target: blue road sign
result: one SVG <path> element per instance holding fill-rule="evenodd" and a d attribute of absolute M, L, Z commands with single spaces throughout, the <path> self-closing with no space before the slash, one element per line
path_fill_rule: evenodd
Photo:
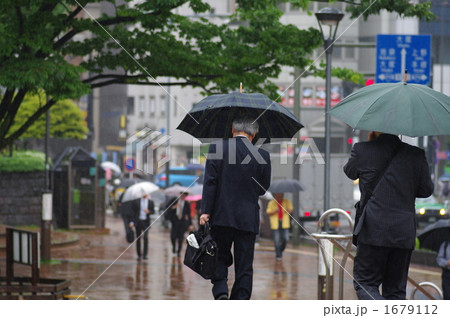
<path fill-rule="evenodd" d="M 385 35 L 377 34 L 376 61 L 376 83 L 390 83 L 403 81 L 404 77 L 404 71 L 406 68 L 408 75 L 407 82 L 419 84 L 430 85 L 431 48 L 431 35 Z"/>
<path fill-rule="evenodd" d="M 127 157 L 124 163 L 124 167 L 126 171 L 131 172 L 135 170 L 136 166 L 136 162 L 134 158 L 132 157 Z"/>

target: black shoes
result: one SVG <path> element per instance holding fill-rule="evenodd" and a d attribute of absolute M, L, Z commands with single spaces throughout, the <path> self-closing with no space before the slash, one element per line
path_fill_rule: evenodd
<path fill-rule="evenodd" d="M 228 300 L 228 296 L 225 294 L 221 294 L 223 295 L 219 295 L 216 299 L 217 300 Z"/>

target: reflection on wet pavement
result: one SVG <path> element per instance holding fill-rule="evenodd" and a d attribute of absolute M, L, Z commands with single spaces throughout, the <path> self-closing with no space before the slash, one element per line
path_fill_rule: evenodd
<path fill-rule="evenodd" d="M 110 230 L 110 235 L 103 235 L 80 232 L 80 242 L 66 246 L 52 247 L 52 259 L 59 260 L 59 264 L 41 265 L 41 277 L 70 279 L 72 294 L 77 295 L 83 294 L 90 299 L 150 299 L 154 300 L 171 299 L 185 299 L 212 300 L 210 283 L 183 265 L 183 259 L 172 254 L 168 230 L 156 223 L 150 230 L 149 260 L 137 262 L 135 247 L 126 243 L 121 219 L 107 217 L 107 226 Z M 317 299 L 317 247 L 306 245 L 295 248 L 291 247 L 287 249 L 281 261 L 276 261 L 271 241 L 262 241 L 256 249 L 254 265 L 254 282 L 252 299 L 266 300 L 271 299 L 294 299 L 313 300 Z M 410 271 L 410 276 L 419 282 L 430 281 L 440 286 L 440 271 L 436 269 L 413 267 Z M 352 284 L 351 276 L 353 263 L 349 260 L 346 266 L 347 272 L 344 276 L 344 299 L 356 299 Z M 335 300 L 338 293 L 338 276 L 336 270 L 334 286 Z M 28 268 L 18 268 L 17 275 L 28 275 Z M 232 270 L 230 270 L 230 288 L 234 279 Z M 408 296 L 412 288 L 408 284 Z M 4 273 L 3 261 L 0 269 Z M 335 258 L 340 262 L 340 254 Z"/>

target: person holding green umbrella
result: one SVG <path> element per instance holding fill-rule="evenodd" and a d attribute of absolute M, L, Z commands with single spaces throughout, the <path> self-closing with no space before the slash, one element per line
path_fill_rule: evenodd
<path fill-rule="evenodd" d="M 359 179 L 361 198 L 359 210 L 360 216 L 354 230 L 356 236 L 357 250 L 354 265 L 354 286 L 359 299 L 405 299 L 407 274 L 415 239 L 415 197 L 429 197 L 434 191 L 424 150 L 402 142 L 397 135 L 404 135 L 412 137 L 444 135 L 450 134 L 450 98 L 424 85 L 408 84 L 405 71 L 404 81 L 399 83 L 384 83 L 367 86 L 356 91 L 345 98 L 328 113 L 345 122 L 353 128 L 370 131 L 368 142 L 356 143 L 353 147 L 350 158 L 343 170 L 351 180 Z M 381 295 L 378 289 L 382 283 L 383 289 Z"/>
<path fill-rule="evenodd" d="M 434 189 L 424 151 L 417 147 L 404 143 L 395 135 L 371 131 L 369 135 L 369 141 L 357 143 L 353 147 L 350 158 L 344 167 L 344 171 L 349 178 L 353 180 L 359 179 L 359 185 L 361 193 L 360 209 L 361 213 L 359 220 L 355 226 L 354 233 L 357 237 L 357 251 L 354 262 L 353 274 L 354 278 L 354 285 L 358 298 L 363 300 L 380 299 L 405 299 L 408 272 L 412 251 L 415 245 L 416 232 L 415 225 L 415 197 L 430 197 Z M 378 291 L 381 284 L 383 292 Z"/>

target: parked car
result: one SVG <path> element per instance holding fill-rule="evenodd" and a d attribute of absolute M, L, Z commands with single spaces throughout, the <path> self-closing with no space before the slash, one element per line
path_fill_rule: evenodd
<path fill-rule="evenodd" d="M 171 167 L 169 171 L 169 186 L 180 185 L 185 187 L 198 184 L 198 182 L 201 178 L 202 171 L 198 169 L 189 169 L 185 167 Z M 165 188 L 166 186 L 166 171 L 160 173 L 155 176 L 154 183 L 160 187 Z"/>
<path fill-rule="evenodd" d="M 442 219 L 449 218 L 448 207 L 440 203 L 434 196 L 431 196 L 427 198 L 417 198 L 415 203 L 416 213 L 416 218 L 418 222 L 423 222 L 432 223 L 438 220 L 438 219 Z"/>

